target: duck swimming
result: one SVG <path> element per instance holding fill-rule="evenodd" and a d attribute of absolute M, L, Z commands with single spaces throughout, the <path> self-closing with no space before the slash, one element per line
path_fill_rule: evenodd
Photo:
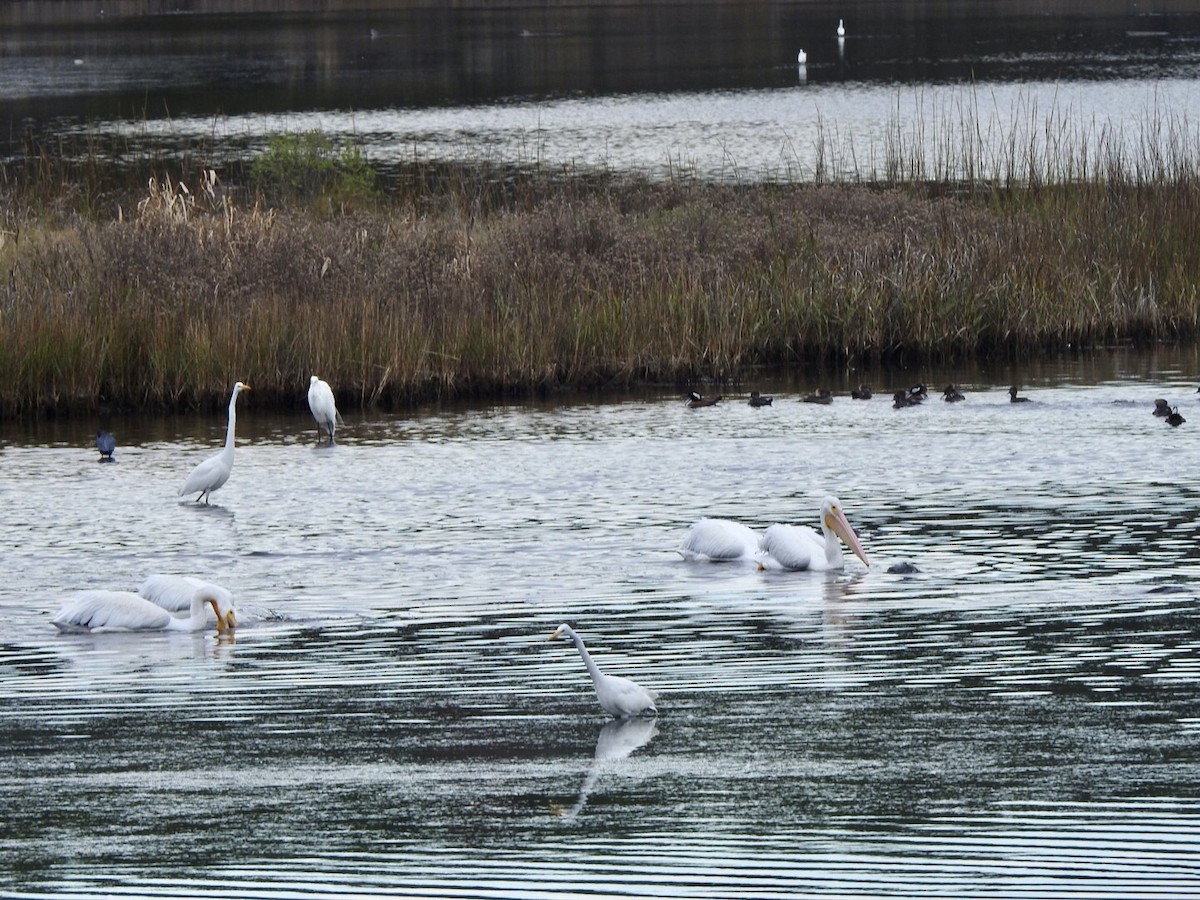
<path fill-rule="evenodd" d="M 1171 409 L 1166 400 L 1161 398 L 1159 398 L 1154 401 L 1155 406 L 1153 411 L 1153 415 L 1159 417 L 1168 417 L 1171 413 Z"/>
<path fill-rule="evenodd" d="M 752 391 L 748 403 L 752 407 L 759 407 L 771 405 L 773 402 L 773 397 L 764 397 L 757 391 Z"/>
<path fill-rule="evenodd" d="M 831 404 L 833 397 L 831 390 L 826 388 L 818 388 L 811 394 L 803 398 L 801 402 L 823 404 Z"/>
<path fill-rule="evenodd" d="M 852 399 L 861 400 L 868 400 L 872 398 L 873 394 L 871 388 L 864 383 L 851 391 Z"/>
<path fill-rule="evenodd" d="M 920 405 L 920 398 L 914 399 L 904 390 L 897 390 L 893 396 L 893 408 L 898 409 Z"/>
<path fill-rule="evenodd" d="M 1009 389 L 1010 398 L 1010 402 L 1015 403 L 1030 402 L 1029 398 L 1025 397 L 1018 397 L 1018 387 L 1014 385 Z"/>
<path fill-rule="evenodd" d="M 697 408 L 714 406 L 722 399 L 722 395 L 715 398 L 705 398 L 698 391 L 689 391 L 687 403 L 688 408 Z"/>
<path fill-rule="evenodd" d="M 1173 427 L 1177 427 L 1187 421 L 1178 411 L 1178 407 L 1173 407 L 1170 413 L 1166 418 L 1166 422 Z"/>
<path fill-rule="evenodd" d="M 959 389 L 955 385 L 950 384 L 943 390 L 943 400 L 947 402 L 956 402 L 965 400 L 965 397 Z"/>

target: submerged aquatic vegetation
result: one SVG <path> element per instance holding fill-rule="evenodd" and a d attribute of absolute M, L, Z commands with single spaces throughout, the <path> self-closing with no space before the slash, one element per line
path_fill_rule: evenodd
<path fill-rule="evenodd" d="M 60 169 L 34 166 L 0 186 L 7 199 L 0 254 L 6 276 L 0 298 L 0 407 L 7 412 L 112 404 L 170 408 L 219 404 L 233 372 L 251 378 L 257 394 L 295 405 L 313 371 L 335 384 L 344 403 L 400 405 L 428 398 L 610 386 L 711 375 L 734 377 L 747 366 L 1026 354 L 1098 342 L 1191 338 L 1197 331 L 1200 246 L 1194 239 L 1200 195 L 1194 152 L 1169 147 L 1146 160 L 1114 153 L 1101 165 L 1090 146 L 1065 179 L 1061 154 L 1039 174 L 1037 155 L 1020 177 L 937 178 L 898 157 L 884 183 L 714 185 L 683 178 L 659 182 L 604 174 L 501 172 L 487 166 L 414 164 L 394 176 L 389 190 L 367 190 L 359 155 L 348 159 L 349 183 L 329 166 L 346 152 L 321 144 L 321 178 L 296 182 L 307 156 L 277 149 L 270 166 L 232 189 L 209 167 L 167 177 L 157 162 L 134 194 L 63 181 Z M 273 177 L 287 184 L 279 193 L 265 192 Z"/>

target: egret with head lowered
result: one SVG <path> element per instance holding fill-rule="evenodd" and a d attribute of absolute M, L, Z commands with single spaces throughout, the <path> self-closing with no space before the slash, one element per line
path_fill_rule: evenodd
<path fill-rule="evenodd" d="M 625 718 L 646 714 L 657 715 L 655 706 L 656 694 L 623 677 L 603 674 L 592 659 L 580 637 L 568 624 L 563 623 L 546 640 L 554 640 L 564 636 L 573 641 L 592 679 L 598 700 L 603 709 L 616 718 Z"/>
<path fill-rule="evenodd" d="M 206 504 L 211 493 L 224 485 L 229 478 L 233 465 L 237 398 L 243 390 L 250 390 L 250 386 L 240 381 L 234 385 L 229 403 L 227 433 L 224 448 L 218 453 L 203 461 L 193 469 L 179 492 L 180 496 L 197 493 L 196 502 L 204 499 Z"/>

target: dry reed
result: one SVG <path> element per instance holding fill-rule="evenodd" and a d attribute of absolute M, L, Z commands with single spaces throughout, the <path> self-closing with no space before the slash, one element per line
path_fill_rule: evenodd
<path fill-rule="evenodd" d="M 1070 344 L 1192 338 L 1198 326 L 1200 184 L 1191 154 L 1171 145 L 1136 159 L 1077 148 L 1073 162 L 1060 152 L 1051 160 L 1009 148 L 1009 171 L 959 150 L 976 177 L 932 178 L 904 153 L 898 136 L 895 163 L 885 184 L 729 185 L 543 174 L 504 180 L 490 172 L 414 166 L 391 195 L 315 213 L 311 203 L 268 207 L 263 198 L 225 192 L 216 173 L 202 168 L 188 185 L 158 174 L 135 203 L 47 188 L 45 175 L 0 186 L 7 201 L 0 242 L 0 409 L 7 413 L 112 407 L 177 408 L 218 405 L 235 377 L 248 379 L 267 400 L 294 406 L 314 371 L 335 385 L 343 404 L 403 405 L 426 399 L 611 386 L 737 374 L 750 366 L 804 366 L 820 362 L 1035 354 Z"/>

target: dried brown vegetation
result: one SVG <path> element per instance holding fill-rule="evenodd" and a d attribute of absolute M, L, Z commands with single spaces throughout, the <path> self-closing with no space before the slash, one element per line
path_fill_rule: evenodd
<path fill-rule="evenodd" d="M 738 186 L 539 175 L 507 183 L 478 174 L 432 182 L 430 172 L 419 172 L 383 197 L 315 212 L 311 202 L 268 207 L 261 196 L 226 194 L 212 172 L 190 186 L 157 175 L 135 200 L 81 198 L 68 186 L 1 184 L 0 408 L 7 413 L 114 405 L 167 409 L 221 403 L 235 377 L 284 404 L 296 404 L 314 371 L 335 385 L 342 403 L 401 405 L 430 398 L 612 386 L 713 375 L 732 377 L 749 366 L 1004 354 L 1034 354 L 1069 344 L 1191 338 L 1198 329 L 1200 183 L 1189 170 L 1151 181 L 1126 176 L 1054 186 L 809 185 Z"/>

